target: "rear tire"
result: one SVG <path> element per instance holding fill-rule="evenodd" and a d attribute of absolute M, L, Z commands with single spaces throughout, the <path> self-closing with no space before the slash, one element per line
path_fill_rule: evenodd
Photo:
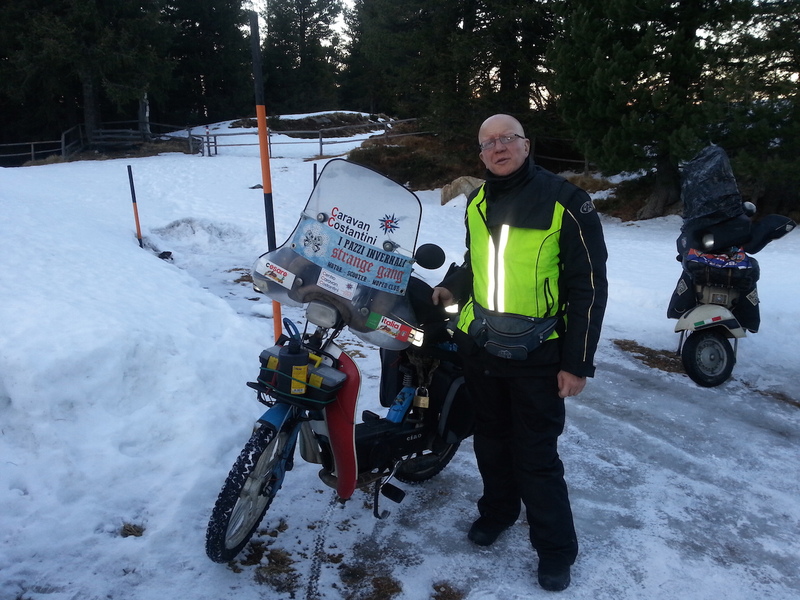
<path fill-rule="evenodd" d="M 460 442 L 449 444 L 442 441 L 437 437 L 434 448 L 429 451 L 413 456 L 402 463 L 394 475 L 398 480 L 405 483 L 420 483 L 433 477 L 443 470 L 449 463 L 459 448 Z"/>
<path fill-rule="evenodd" d="M 731 375 L 735 362 L 735 356 L 729 340 L 717 329 L 708 329 L 691 333 L 684 342 L 681 354 L 682 361 L 687 375 L 697 384 L 704 387 L 713 387 L 724 383 Z"/>
<path fill-rule="evenodd" d="M 213 562 L 224 563 L 233 560 L 241 551 L 251 538 L 280 487 L 285 466 L 281 464 L 288 439 L 288 431 L 277 432 L 270 424 L 261 424 L 254 432 L 231 469 L 215 504 L 206 532 L 206 553 Z"/>

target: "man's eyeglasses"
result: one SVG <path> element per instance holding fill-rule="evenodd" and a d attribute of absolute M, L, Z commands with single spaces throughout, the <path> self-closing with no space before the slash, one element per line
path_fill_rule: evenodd
<path fill-rule="evenodd" d="M 516 140 L 517 138 L 522 139 L 526 139 L 522 136 L 517 134 L 513 134 L 511 135 L 501 136 L 497 138 L 483 142 L 479 144 L 481 151 L 489 150 L 495 147 L 497 141 L 499 141 L 505 146 Z"/>

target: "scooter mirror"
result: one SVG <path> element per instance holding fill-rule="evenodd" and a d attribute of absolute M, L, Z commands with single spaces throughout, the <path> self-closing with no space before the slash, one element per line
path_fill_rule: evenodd
<path fill-rule="evenodd" d="M 431 270 L 437 269 L 443 265 L 445 260 L 445 254 L 441 247 L 432 243 L 427 243 L 418 247 L 414 255 L 415 260 L 420 267 Z"/>
<path fill-rule="evenodd" d="M 743 209 L 745 216 L 751 217 L 756 214 L 757 209 L 755 204 L 751 202 L 747 201 L 742 204 Z"/>

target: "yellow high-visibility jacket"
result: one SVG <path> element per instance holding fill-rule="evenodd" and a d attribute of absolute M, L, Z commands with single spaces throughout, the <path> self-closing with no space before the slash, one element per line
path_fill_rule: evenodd
<path fill-rule="evenodd" d="M 517 172 L 504 178 L 487 176 L 487 183 L 470 195 L 465 217 L 467 250 L 464 264 L 439 284 L 451 290 L 461 306 L 457 329 L 465 335 L 473 318 L 472 304 L 476 301 L 487 309 L 536 317 L 561 316 L 564 321 L 551 338 L 559 336 L 561 369 L 578 376 L 592 376 L 594 372 L 593 360 L 598 341 L 607 299 L 606 261 L 607 255 L 600 220 L 589 196 L 584 191 L 529 161 Z"/>

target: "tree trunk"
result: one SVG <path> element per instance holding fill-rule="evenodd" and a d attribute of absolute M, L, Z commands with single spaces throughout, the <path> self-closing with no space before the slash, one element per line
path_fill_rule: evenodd
<path fill-rule="evenodd" d="M 682 205 L 680 193 L 680 173 L 678 167 L 673 161 L 669 154 L 662 154 L 657 157 L 656 178 L 655 186 L 645 205 L 637 212 L 636 219 L 648 219 L 663 216 L 667 214 L 679 214 L 682 209 Z"/>
<path fill-rule="evenodd" d="M 147 92 L 146 91 L 139 100 L 139 106 L 138 119 L 139 131 L 142 136 L 142 138 L 148 141 L 151 139 L 150 116 L 150 106 Z"/>
<path fill-rule="evenodd" d="M 84 124 L 90 145 L 93 142 L 95 131 L 99 129 L 100 123 L 96 100 L 96 93 L 94 83 L 94 78 L 89 70 L 80 70 L 79 77 L 81 81 L 83 96 L 83 102 Z"/>

